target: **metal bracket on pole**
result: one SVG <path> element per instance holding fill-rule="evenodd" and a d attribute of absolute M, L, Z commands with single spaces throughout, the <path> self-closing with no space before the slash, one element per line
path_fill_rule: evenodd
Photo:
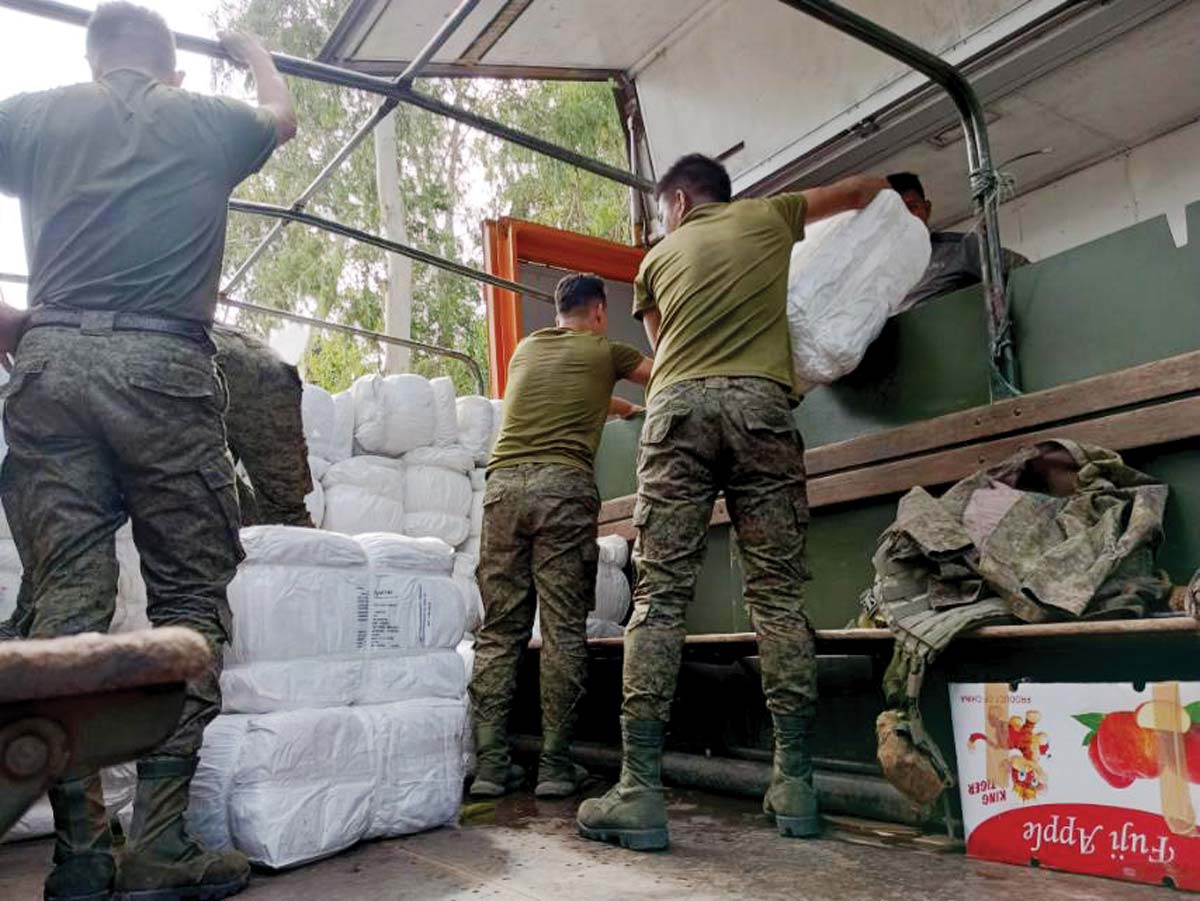
<path fill-rule="evenodd" d="M 997 194 L 986 121 L 981 103 L 966 77 L 954 66 L 923 48 L 830 0 L 779 0 L 786 5 L 811 16 L 840 31 L 916 69 L 946 90 L 955 104 L 962 120 L 971 178 L 971 190 L 979 223 L 978 232 L 981 254 L 981 277 L 986 302 L 989 338 L 990 386 L 993 401 L 1017 394 L 1010 320 L 1001 250 Z"/>

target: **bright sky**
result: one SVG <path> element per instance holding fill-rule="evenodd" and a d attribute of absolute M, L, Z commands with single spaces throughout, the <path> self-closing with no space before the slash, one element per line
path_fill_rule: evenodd
<path fill-rule="evenodd" d="M 0 9 L 0 99 L 19 93 L 56 87 L 90 79 L 90 73 L 84 58 L 84 32 L 82 28 L 55 23 L 6 9 Z M 216 36 L 210 17 L 218 0 L 139 0 L 139 4 L 161 11 L 174 31 L 210 37 Z M 0 272 L 22 274 L 27 271 L 21 228 L 19 206 L 14 199 L 0 195 Z M 211 94 L 211 60 L 192 54 L 180 54 L 179 67 L 186 72 L 185 88 Z M 3 283 L 0 288 L 9 303 L 24 307 L 25 293 L 23 286 Z M 92 9 L 97 5 L 97 0 L 70 0 L 75 6 Z"/>

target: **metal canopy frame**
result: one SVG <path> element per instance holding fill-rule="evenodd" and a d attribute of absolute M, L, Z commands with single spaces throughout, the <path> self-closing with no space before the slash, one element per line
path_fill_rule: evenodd
<path fill-rule="evenodd" d="M 313 195 L 363 141 L 401 102 L 460 122 L 484 132 L 642 192 L 653 192 L 654 184 L 635 173 L 618 168 L 414 90 L 413 83 L 480 0 L 462 0 L 399 77 L 390 79 L 278 53 L 270 54 L 281 73 L 380 95 L 385 99 L 289 208 L 235 200 L 230 203 L 231 210 L 276 218 L 276 224 L 231 278 L 221 294 L 227 304 L 413 346 L 459 358 L 459 353 L 256 306 L 228 300 L 227 292 L 238 285 L 288 222 L 299 222 L 412 258 L 480 282 L 546 301 L 544 292 L 303 212 Z M 986 121 L 979 98 L 962 72 L 936 55 L 830 0 L 779 0 L 787 6 L 808 15 L 914 68 L 947 91 L 961 116 L 971 175 L 971 190 L 978 218 L 982 278 L 989 326 L 992 398 L 1010 397 L 1017 393 L 999 231 L 997 177 L 991 158 Z M 0 6 L 73 25 L 86 25 L 91 12 L 54 0 L 0 0 Z M 229 60 L 219 41 L 176 33 L 176 44 L 182 50 Z"/>

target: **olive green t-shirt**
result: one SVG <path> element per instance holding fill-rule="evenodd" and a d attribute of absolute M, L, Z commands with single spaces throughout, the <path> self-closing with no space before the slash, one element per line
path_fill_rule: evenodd
<path fill-rule="evenodd" d="M 269 113 L 230 99 L 198 95 L 176 89 L 136 70 L 120 69 L 106 74 L 100 81 L 12 97 L 0 103 L 0 191 L 20 198 L 30 279 L 29 306 L 57 305 L 96 310 L 133 312 L 209 323 L 213 319 L 226 234 L 227 202 L 234 187 L 264 164 L 277 145 L 275 121 Z"/>
<path fill-rule="evenodd" d="M 510 359 L 502 428 L 487 468 L 491 470 L 528 463 L 554 463 L 574 466 L 591 472 L 616 382 L 632 373 L 644 358 L 639 349 L 592 333 L 559 328 L 545 328 L 525 337 L 518 345 Z"/>
<path fill-rule="evenodd" d="M 647 310 L 658 308 L 661 320 L 652 377 L 647 390 L 647 397 L 678 381 L 714 376 L 760 377 L 778 382 L 792 390 L 793 382 L 790 340 L 786 317 L 787 280 L 793 244 L 803 238 L 806 204 L 803 194 L 795 193 L 766 198 L 699 205 L 686 215 L 681 225 L 652 249 L 643 260 L 635 284 L 634 316 L 640 319 Z"/>

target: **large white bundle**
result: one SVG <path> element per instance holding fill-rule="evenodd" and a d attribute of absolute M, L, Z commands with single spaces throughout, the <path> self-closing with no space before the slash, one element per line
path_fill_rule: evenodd
<path fill-rule="evenodd" d="M 369 533 L 356 536 L 356 540 L 364 550 L 371 565 L 376 571 L 411 571 L 428 574 L 450 575 L 454 572 L 455 556 L 453 548 L 437 538 L 404 536 L 392 533 Z"/>
<path fill-rule="evenodd" d="M 323 459 L 332 459 L 336 452 L 335 446 L 337 426 L 335 404 L 333 398 L 328 392 L 316 385 L 304 384 L 302 396 L 302 420 L 309 455 Z"/>
<path fill-rule="evenodd" d="M 14 542 L 10 537 L 1 537 L 0 542 L 0 620 L 8 619 L 15 609 L 22 579 L 23 568 Z"/>
<path fill-rule="evenodd" d="M 796 244 L 792 252 L 788 292 L 788 317 L 795 377 L 800 386 L 828 384 L 853 371 L 890 316 L 899 311 L 903 299 L 920 280 L 928 266 L 931 252 L 929 236 L 924 224 L 909 212 L 897 193 L 886 189 L 863 211 L 843 214 L 812 225 L 804 241 Z"/>
<path fill-rule="evenodd" d="M 622 569 L 627 565 L 629 557 L 629 542 L 620 535 L 608 535 L 596 539 L 599 551 L 599 562 Z"/>
<path fill-rule="evenodd" d="M 118 585 L 114 615 L 109 631 L 113 633 L 123 633 L 152 628 L 147 613 L 147 590 L 141 571 L 140 557 L 133 539 L 131 526 L 127 524 L 115 534 L 115 549 L 118 566 Z"/>
<path fill-rule="evenodd" d="M 385 652 L 362 652 L 340 656 L 244 663 L 225 667 L 221 675 L 222 708 L 225 713 L 266 713 L 275 711 L 382 703 L 425 698 L 461 699 L 467 686 L 461 657 L 452 649 L 433 650 L 397 650 Z"/>
<path fill-rule="evenodd" d="M 492 448 L 498 439 L 503 424 L 504 412 L 504 403 L 502 399 L 493 399 L 490 401 L 493 408 L 493 413 L 492 432 L 490 442 Z"/>
<path fill-rule="evenodd" d="M 255 863 L 278 869 L 326 857 L 365 839 L 393 837 L 443 825 L 456 819 L 461 796 L 464 707 L 462 701 L 425 700 L 371 707 L 292 711 L 255 716 L 220 716 L 206 730 L 200 765 L 193 781 L 187 815 L 189 828 L 205 845 L 217 850 L 238 848 Z"/>
<path fill-rule="evenodd" d="M 360 608 L 370 587 L 367 554 L 354 539 L 333 532 L 285 526 L 254 526 L 241 531 L 246 557 L 229 587 L 228 596 L 233 619 L 232 637 L 224 655 L 227 663 L 293 659 L 350 653 L 362 648 L 364 627 Z"/>
<path fill-rule="evenodd" d="M 308 460 L 312 489 L 304 500 L 307 509 L 315 527 L 321 528 L 323 523 L 325 508 L 325 495 L 321 480 L 329 469 L 330 463 L 326 460 L 311 456 Z"/>
<path fill-rule="evenodd" d="M 336 463 L 353 456 L 354 444 L 355 420 L 354 393 L 352 388 L 332 396 L 335 410 L 334 433 L 330 442 L 329 455 L 325 458 L 331 463 Z"/>
<path fill-rule="evenodd" d="M 119 816 L 125 821 L 131 808 L 136 790 L 136 764 L 129 762 L 102 769 L 101 776 L 105 808 L 109 816 Z M 26 840 L 54 834 L 53 812 L 48 797 L 42 796 L 0 839 L 4 842 Z"/>
<path fill-rule="evenodd" d="M 479 559 L 479 555 L 459 552 L 455 554 L 454 560 L 453 575 L 463 593 L 466 603 L 466 630 L 473 633 L 482 623 L 484 614 L 483 602 L 476 576 Z"/>
<path fill-rule="evenodd" d="M 426 379 L 413 373 L 387 376 L 362 376 L 354 384 L 355 442 L 365 454 L 397 457 L 418 447 L 433 445 L 436 436 L 437 418 L 434 390 Z"/>
<path fill-rule="evenodd" d="M 461 445 L 454 445 L 441 447 L 435 446 L 418 448 L 404 455 L 402 460 L 406 465 L 415 466 L 432 466 L 441 468 L 469 477 L 474 471 L 474 461 L 469 451 Z"/>
<path fill-rule="evenodd" d="M 435 431 L 433 444 L 440 447 L 450 446 L 459 443 L 456 403 L 456 390 L 452 378 L 443 376 L 431 379 L 430 384 L 434 396 L 435 418 Z"/>
<path fill-rule="evenodd" d="M 463 471 L 436 465 L 413 464 L 411 454 L 406 460 L 403 533 L 413 536 L 425 536 L 439 538 L 452 546 L 460 545 L 469 537 L 472 494 L 470 478 Z"/>
<path fill-rule="evenodd" d="M 456 402 L 457 422 L 460 443 L 470 451 L 477 463 L 484 466 L 488 461 L 492 445 L 493 419 L 494 415 L 491 403 L 484 397 L 473 395 L 458 398 Z"/>
<path fill-rule="evenodd" d="M 457 646 L 466 630 L 467 600 L 459 584 L 452 578 L 453 550 L 438 539 L 375 534 L 363 537 L 371 569 L 371 595 L 368 616 L 368 646 L 372 652 L 416 648 L 451 648 Z"/>
<path fill-rule="evenodd" d="M 372 532 L 404 533 L 404 468 L 399 462 L 388 458 L 371 456 L 359 456 L 331 465 L 322 481 L 325 497 L 324 529 L 351 535 Z"/>
<path fill-rule="evenodd" d="M 603 562 L 598 566 L 595 605 L 591 616 L 599 620 L 612 623 L 622 623 L 627 616 L 632 602 L 631 589 L 623 569 Z"/>

